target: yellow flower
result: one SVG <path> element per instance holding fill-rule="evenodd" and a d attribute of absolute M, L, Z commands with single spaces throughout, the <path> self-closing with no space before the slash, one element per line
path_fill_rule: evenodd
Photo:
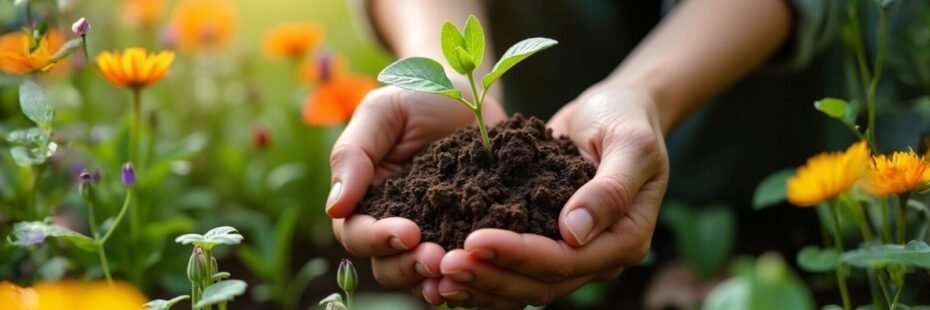
<path fill-rule="evenodd" d="M 166 76 L 173 61 L 175 56 L 174 52 L 168 51 L 162 51 L 156 54 L 146 54 L 145 50 L 141 48 L 128 48 L 122 54 L 118 51 L 110 52 L 104 52 L 98 55 L 96 59 L 97 66 L 102 74 L 110 81 L 119 86 L 134 88 L 141 88 L 156 82 Z"/>
<path fill-rule="evenodd" d="M 930 168 L 927 161 L 912 151 L 907 152 L 894 152 L 890 157 L 885 155 L 879 155 L 874 157 L 865 178 L 862 183 L 862 187 L 867 193 L 880 197 L 905 193 L 914 190 L 927 184 L 930 180 Z"/>
<path fill-rule="evenodd" d="M 266 35 L 264 43 L 265 50 L 268 55 L 274 58 L 302 58 L 317 47 L 322 41 L 324 36 L 322 27 L 314 23 L 292 23 L 279 25 L 273 29 Z"/>
<path fill-rule="evenodd" d="M 39 71 L 48 71 L 55 63 L 49 58 L 64 45 L 64 37 L 59 30 L 52 29 L 48 31 L 44 37 L 38 43 L 38 47 L 31 51 L 31 35 L 25 32 L 14 32 L 0 36 L 0 71 L 14 75 L 21 75 Z"/>
<path fill-rule="evenodd" d="M 149 26 L 157 22 L 164 12 L 165 6 L 165 0 L 123 0 L 120 6 L 119 14 L 124 23 L 135 26 Z"/>
<path fill-rule="evenodd" d="M 38 283 L 31 288 L 22 288 L 7 282 L 0 282 L 0 303 L 4 310 L 60 310 L 64 309 L 75 310 L 112 309 L 141 310 L 148 299 L 134 287 L 126 283 L 118 282 L 111 284 L 104 282 L 82 283 L 70 280 L 55 282 L 44 282 Z"/>
<path fill-rule="evenodd" d="M 870 152 L 865 142 L 861 141 L 852 145 L 844 152 L 821 153 L 809 159 L 805 165 L 798 168 L 795 175 L 787 180 L 787 198 L 789 202 L 797 206 L 806 207 L 812 206 L 824 201 L 835 197 L 853 187 L 866 170 L 869 164 Z"/>
<path fill-rule="evenodd" d="M 234 4 L 228 0 L 182 0 L 175 10 L 171 19 L 171 27 L 177 31 L 179 47 L 187 49 L 198 49 L 211 50 L 224 47 L 232 38 L 237 28 L 237 10 Z"/>

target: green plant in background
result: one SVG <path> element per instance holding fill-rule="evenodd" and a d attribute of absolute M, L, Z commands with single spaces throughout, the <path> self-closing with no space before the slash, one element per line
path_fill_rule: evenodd
<path fill-rule="evenodd" d="M 326 307 L 327 310 L 331 310 L 346 309 L 350 310 L 354 309 L 354 299 L 356 289 L 358 284 L 358 275 L 356 270 L 351 261 L 347 259 L 343 259 L 340 263 L 337 272 L 337 284 L 343 291 L 346 297 L 344 297 L 339 293 L 334 293 L 320 301 L 319 305 Z"/>
<path fill-rule="evenodd" d="M 462 32 L 450 20 L 444 23 L 441 32 L 441 48 L 447 62 L 452 69 L 466 77 L 471 91 L 471 101 L 465 98 L 446 75 L 441 64 L 430 58 L 412 57 L 399 60 L 386 67 L 378 76 L 378 80 L 384 83 L 411 90 L 437 94 L 449 97 L 460 102 L 475 114 L 484 147 L 490 157 L 492 153 L 492 148 L 482 113 L 484 99 L 492 85 L 505 73 L 518 63 L 537 52 L 557 44 L 557 41 L 546 38 L 532 38 L 516 43 L 507 50 L 489 73 L 481 78 L 481 89 L 480 94 L 475 84 L 474 71 L 481 66 L 485 50 L 485 38 L 482 27 L 475 16 L 469 16 Z"/>
<path fill-rule="evenodd" d="M 733 264 L 733 277 L 717 286 L 708 296 L 703 306 L 705 310 L 751 309 L 756 310 L 775 310 L 779 309 L 810 310 L 815 309 L 813 298 L 799 278 L 788 268 L 781 256 L 775 253 L 767 253 L 760 256 L 755 262 L 748 258 L 740 258 Z"/>
<path fill-rule="evenodd" d="M 219 271 L 216 259 L 212 256 L 213 248 L 218 245 L 237 245 L 244 239 L 234 227 L 224 226 L 211 229 L 205 235 L 195 234 L 187 234 L 176 237 L 175 242 L 182 244 L 192 244 L 194 248 L 187 267 L 187 276 L 191 283 L 191 295 L 182 295 L 169 300 L 154 300 L 145 305 L 147 309 L 158 310 L 167 310 L 180 301 L 190 298 L 193 310 L 205 309 L 209 310 L 216 304 L 220 310 L 227 310 L 227 302 L 240 295 L 244 294 L 247 286 L 245 282 L 241 280 L 229 279 L 231 273 Z"/>

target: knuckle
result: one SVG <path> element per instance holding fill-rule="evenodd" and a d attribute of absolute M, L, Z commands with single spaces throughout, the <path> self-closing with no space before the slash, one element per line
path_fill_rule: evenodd
<path fill-rule="evenodd" d="M 329 158 L 330 164 L 334 167 L 340 163 L 345 161 L 353 152 L 358 150 L 356 145 L 345 143 L 339 143 L 334 146 Z"/>
<path fill-rule="evenodd" d="M 630 205 L 634 194 L 632 190 L 631 182 L 628 178 L 621 175 L 608 175 L 601 179 L 603 191 L 607 202 L 611 206 L 610 210 L 622 210 Z"/>
<path fill-rule="evenodd" d="M 644 260 L 649 253 L 650 246 L 649 242 L 639 242 L 627 252 L 627 254 L 622 261 L 622 266 L 631 266 L 639 263 Z"/>

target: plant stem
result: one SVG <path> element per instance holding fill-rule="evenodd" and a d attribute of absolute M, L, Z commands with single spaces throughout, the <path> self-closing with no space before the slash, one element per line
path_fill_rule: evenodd
<path fill-rule="evenodd" d="M 897 212 L 897 242 L 901 244 L 905 244 L 907 240 L 906 236 L 907 232 L 907 222 L 906 203 L 909 197 L 908 193 L 903 193 L 898 196 Z"/>
<path fill-rule="evenodd" d="M 830 207 L 832 212 L 835 230 L 834 231 L 834 235 L 835 249 L 838 256 L 842 254 L 844 250 L 843 249 L 839 216 L 837 205 L 835 200 L 830 202 Z M 841 265 L 837 267 L 836 272 L 839 289 L 840 291 L 844 309 L 847 310 L 851 309 L 850 301 L 845 276 Z"/>
<path fill-rule="evenodd" d="M 882 230 L 882 243 L 884 244 L 891 243 L 892 234 L 891 229 L 890 210 L 887 204 L 887 197 L 879 197 L 883 225 Z"/>
<path fill-rule="evenodd" d="M 197 310 L 201 309 L 198 307 L 194 307 L 199 301 L 201 298 L 201 294 L 202 290 L 201 283 L 197 283 L 196 281 L 191 281 L 192 288 L 192 292 L 191 303 L 193 310 Z"/>
<path fill-rule="evenodd" d="M 840 199 L 849 205 L 852 211 L 855 216 L 862 235 L 863 239 L 866 243 L 871 243 L 873 238 L 867 219 L 865 215 L 865 211 L 860 204 L 851 198 L 847 195 L 844 194 L 840 196 Z"/>
<path fill-rule="evenodd" d="M 98 248 L 98 256 L 106 279 L 109 284 L 112 284 L 112 279 L 107 260 L 105 251 L 104 246 L 101 242 L 97 244 Z"/>
<path fill-rule="evenodd" d="M 852 31 L 853 43 L 853 50 L 854 48 L 859 71 L 859 75 L 863 90 L 868 89 L 868 84 L 871 79 L 868 65 L 866 59 L 864 46 L 861 33 L 860 22 L 858 11 L 858 1 L 847 1 L 847 11 Z"/>
<path fill-rule="evenodd" d="M 877 48 L 874 63 L 874 72 L 869 89 L 868 96 L 868 137 L 874 152 L 875 140 L 875 131 L 874 122 L 875 124 L 876 95 L 882 72 L 883 60 L 887 29 L 888 9 L 884 6 L 880 12 Z"/>
<path fill-rule="evenodd" d="M 891 299 L 889 295 L 888 294 L 887 285 L 884 279 L 884 270 L 883 270 L 879 268 L 875 268 L 876 276 L 878 278 L 881 291 L 884 298 L 886 304 L 891 304 Z"/>
<path fill-rule="evenodd" d="M 487 129 L 483 117 L 482 108 L 484 95 L 479 97 L 474 81 L 472 72 L 468 72 L 467 75 L 468 80 L 473 97 L 474 105 L 472 105 L 473 111 L 476 115 L 479 129 L 484 147 L 489 158 L 493 160 L 493 153 Z"/>
<path fill-rule="evenodd" d="M 890 306 L 890 310 L 894 310 L 897 309 L 897 304 L 898 302 L 904 287 L 904 283 L 903 280 L 900 286 L 898 287 L 893 300 L 892 301 Z"/>
<path fill-rule="evenodd" d="M 85 67 L 91 65 L 87 45 L 86 35 L 82 35 L 81 37 L 82 41 L 82 47 L 85 58 L 86 64 L 85 62 Z"/>
<path fill-rule="evenodd" d="M 96 225 L 94 207 L 93 194 L 90 194 L 91 197 L 85 201 L 87 205 L 88 209 L 88 213 L 89 223 L 91 234 L 95 240 L 98 240 L 97 228 Z M 112 284 L 112 279 L 107 260 L 104 247 L 101 243 L 97 242 L 97 250 L 99 259 L 106 279 L 108 283 Z"/>
<path fill-rule="evenodd" d="M 130 205 L 132 204 L 133 198 L 133 191 L 127 190 L 124 202 L 117 216 L 112 224 L 102 238 L 101 238 L 96 242 L 101 246 L 105 244 L 120 223 Z"/>
<path fill-rule="evenodd" d="M 354 304 L 354 292 L 352 292 L 346 291 L 346 306 L 347 310 L 353 310 Z"/>

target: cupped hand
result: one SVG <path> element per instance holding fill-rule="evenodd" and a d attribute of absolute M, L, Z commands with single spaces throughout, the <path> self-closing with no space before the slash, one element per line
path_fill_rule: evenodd
<path fill-rule="evenodd" d="M 336 237 L 351 255 L 371 258 L 375 277 L 382 285 L 392 288 L 410 288 L 415 295 L 431 303 L 439 303 L 442 299 L 438 292 L 439 263 L 446 252 L 439 245 L 432 243 L 420 243 L 420 231 L 416 224 L 407 219 L 398 217 L 377 220 L 370 215 L 353 214 L 371 184 L 380 182 L 400 170 L 404 163 L 428 143 L 474 122 L 474 114 L 456 101 L 438 95 L 419 93 L 388 86 L 373 91 L 367 95 L 334 146 L 330 157 L 332 186 L 326 205 L 326 213 L 333 218 L 333 229 Z M 505 114 L 495 100 L 489 97 L 484 104 L 485 119 L 492 124 L 505 119 Z"/>
<path fill-rule="evenodd" d="M 546 304 L 590 282 L 616 278 L 623 268 L 640 262 L 648 253 L 658 213 L 668 180 L 669 165 L 656 107 L 651 97 L 620 87 L 595 86 L 558 112 L 549 123 L 556 135 L 565 134 L 573 140 L 584 157 L 597 165 L 596 175 L 574 193 L 563 208 L 558 222 L 562 240 L 556 241 L 539 235 L 518 233 L 497 229 L 483 229 L 469 235 L 463 249 L 453 250 L 443 256 L 439 269 L 443 276 L 438 281 L 438 293 L 451 304 L 506 309 Z"/>

